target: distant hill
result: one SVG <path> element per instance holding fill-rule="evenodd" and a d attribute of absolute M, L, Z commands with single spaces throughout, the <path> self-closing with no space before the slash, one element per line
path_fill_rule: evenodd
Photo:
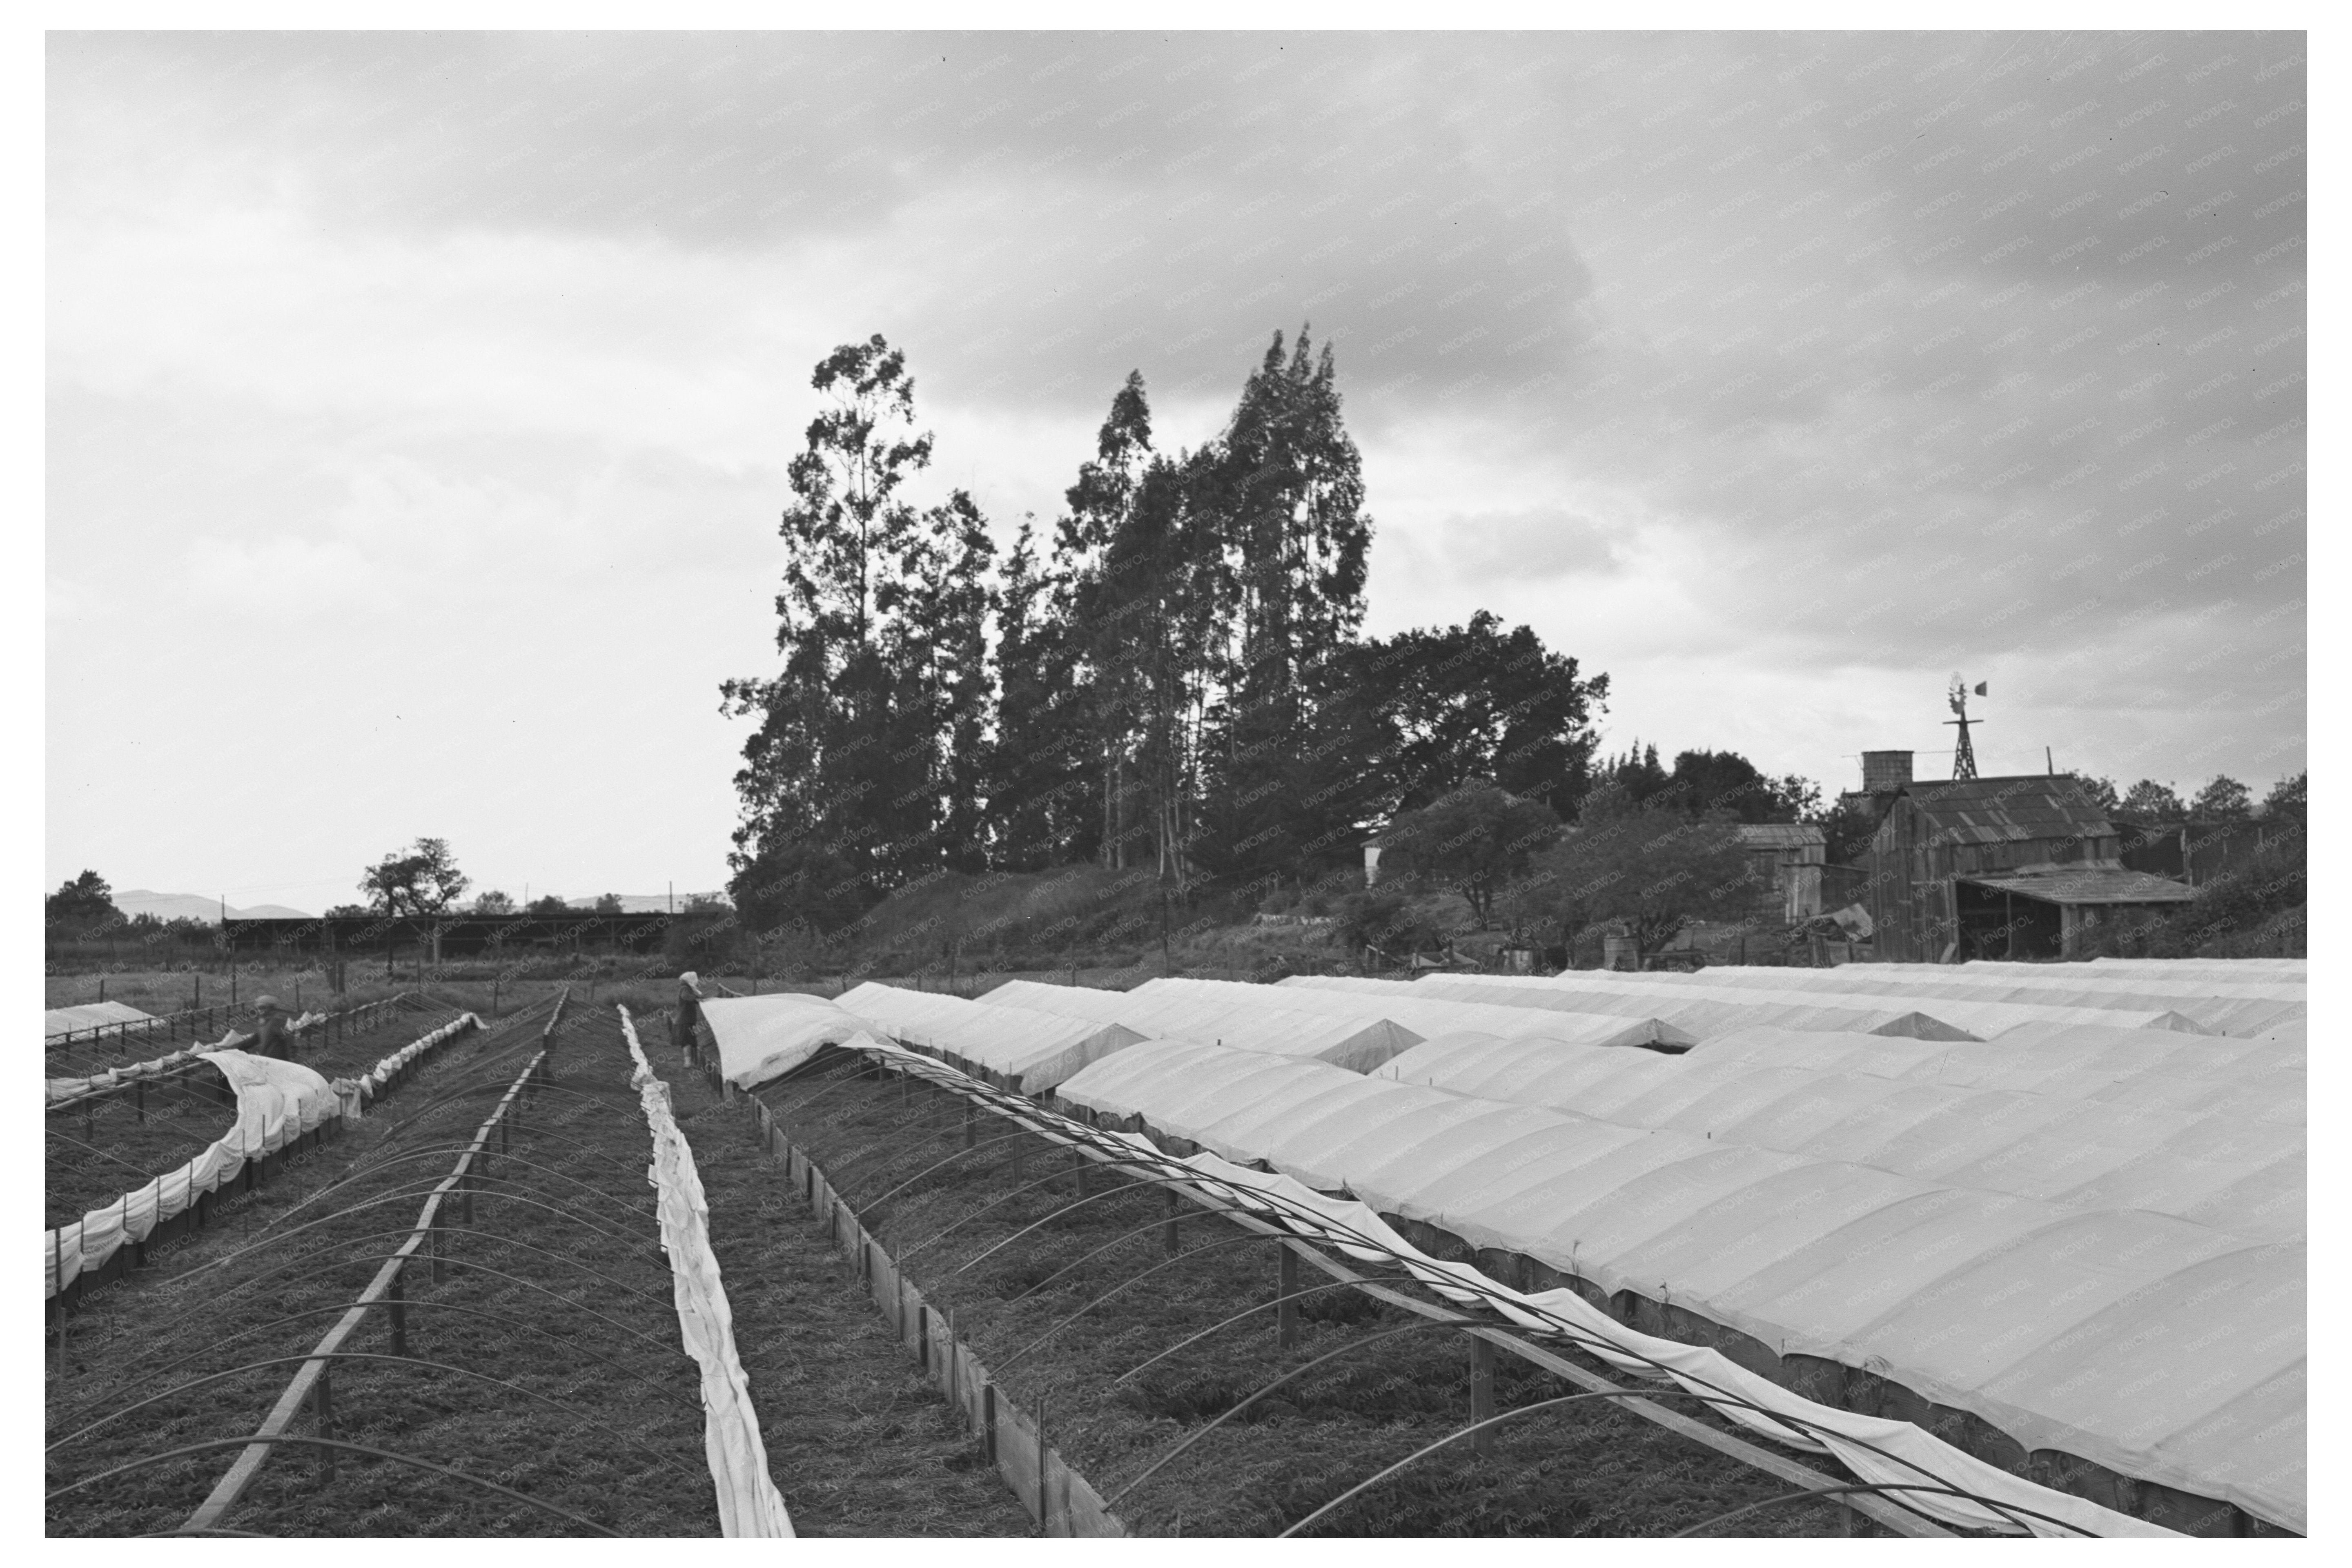
<path fill-rule="evenodd" d="M 113 892 L 111 902 L 128 917 L 149 914 L 163 921 L 183 917 L 216 924 L 223 911 L 219 900 L 197 895 L 156 892 L 145 889 L 131 889 Z M 312 918 L 310 913 L 274 903 L 249 907 L 227 906 L 226 913 L 231 918 Z"/>
<path fill-rule="evenodd" d="M 667 894 L 640 895 L 618 895 L 624 913 L 666 913 L 672 906 L 672 896 Z M 697 894 L 681 889 L 675 896 L 675 907 L 684 910 L 691 898 L 699 896 L 727 901 L 724 890 L 712 890 Z M 564 896 L 568 905 L 575 910 L 593 911 L 601 894 L 583 897 Z"/>
<path fill-rule="evenodd" d="M 159 920 L 187 918 L 216 924 L 222 910 L 218 900 L 196 895 L 155 892 L 145 889 L 114 892 L 111 902 L 127 916 L 151 914 Z M 227 906 L 226 914 L 235 919 L 258 918 L 314 919 L 313 913 L 274 903 L 246 907 Z M 659 913 L 671 909 L 670 894 L 620 895 L 625 913 Z M 675 897 L 676 907 L 683 910 L 690 898 L 698 896 L 725 900 L 723 889 L 697 893 L 681 890 Z M 593 911 L 599 895 L 566 898 L 571 908 L 584 911 Z"/>

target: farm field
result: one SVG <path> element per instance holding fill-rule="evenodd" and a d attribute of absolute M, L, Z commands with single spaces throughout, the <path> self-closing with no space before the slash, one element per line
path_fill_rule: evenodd
<path fill-rule="evenodd" d="M 646 1180 L 648 1138 L 614 1011 L 569 1007 L 548 1044 L 554 1064 L 471 1204 L 471 1223 L 449 1226 L 443 1280 L 421 1259 L 407 1270 L 403 1345 L 394 1347 L 382 1309 L 352 1338 L 332 1373 L 331 1427 L 300 1416 L 293 1429 L 443 1466 L 457 1476 L 343 1450 L 329 1473 L 316 1448 L 279 1447 L 225 1524 L 234 1531 L 278 1535 L 716 1535 L 695 1368 L 685 1353 Z M 310 1349 L 415 1222 L 419 1204 L 541 1043 L 545 1005 L 478 1036 L 462 1036 L 366 1119 L 252 1194 L 226 1203 L 217 1223 L 88 1300 L 47 1359 L 48 1490 L 49 1534 L 132 1535 L 179 1530 L 237 1455 L 235 1443 L 140 1466 L 140 1460 L 251 1432 Z M 757 1151 L 740 1138 L 701 1167 L 726 1223 L 718 1235 L 755 1371 L 778 1437 L 770 1453 L 799 1525 L 809 1533 L 1024 1533 L 1028 1524 L 911 1372 L 811 1226 L 774 1221 L 774 1189 Z M 672 1075 L 680 1116 L 715 1114 L 708 1089 Z"/>

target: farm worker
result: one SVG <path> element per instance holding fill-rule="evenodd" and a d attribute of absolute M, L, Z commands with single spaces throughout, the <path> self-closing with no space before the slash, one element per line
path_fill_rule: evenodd
<path fill-rule="evenodd" d="M 699 1016 L 698 1005 L 698 975 L 693 972 L 686 972 L 679 977 L 676 1009 L 673 1021 L 674 1047 L 683 1053 L 691 1048 L 695 1027 Z"/>
<path fill-rule="evenodd" d="M 253 1054 L 277 1059 L 294 1060 L 292 1039 L 286 1027 L 287 1020 L 281 1004 L 272 995 L 266 994 L 257 999 L 258 1020 Z"/>

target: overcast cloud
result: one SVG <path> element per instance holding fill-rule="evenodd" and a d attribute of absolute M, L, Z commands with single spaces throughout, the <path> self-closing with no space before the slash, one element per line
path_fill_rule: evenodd
<path fill-rule="evenodd" d="M 907 351 L 939 455 L 920 499 L 966 484 L 1007 537 L 1024 511 L 1050 519 L 1126 371 L 1143 371 L 1167 446 L 1208 437 L 1276 329 L 1332 342 L 1374 513 L 1370 629 L 1454 622 L 1485 606 L 1612 677 L 1608 742 L 1739 748 L 1763 766 L 1849 787 L 1863 748 L 1914 747 L 1925 773 L 1948 767 L 1942 690 L 1953 669 L 1991 683 L 1978 743 L 1985 773 L 2065 767 L 2191 784 L 2223 771 L 2261 786 L 2305 762 L 2305 70 L 2301 36 L 1177 36 L 54 37 L 49 81 L 48 873 L 323 908 L 378 854 L 418 832 L 446 836 L 483 885 L 583 894 L 720 883 L 740 727 L 716 716 L 717 681 L 770 668 L 782 473 L 812 407 L 808 366 L 836 342 L 880 331 Z"/>

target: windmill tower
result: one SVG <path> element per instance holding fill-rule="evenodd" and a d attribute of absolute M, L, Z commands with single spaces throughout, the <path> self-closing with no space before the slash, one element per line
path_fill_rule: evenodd
<path fill-rule="evenodd" d="M 1948 694 L 1948 704 L 1957 718 L 1944 722 L 1957 726 L 1958 734 L 1955 753 L 1952 777 L 1957 780 L 1979 777 L 1970 735 L 1970 725 L 1980 721 L 1973 721 L 1969 717 L 1966 705 L 1970 689 L 1957 672 L 1952 677 Z M 1973 689 L 1974 694 L 1980 697 L 1987 695 L 1987 682 L 1979 682 Z"/>

